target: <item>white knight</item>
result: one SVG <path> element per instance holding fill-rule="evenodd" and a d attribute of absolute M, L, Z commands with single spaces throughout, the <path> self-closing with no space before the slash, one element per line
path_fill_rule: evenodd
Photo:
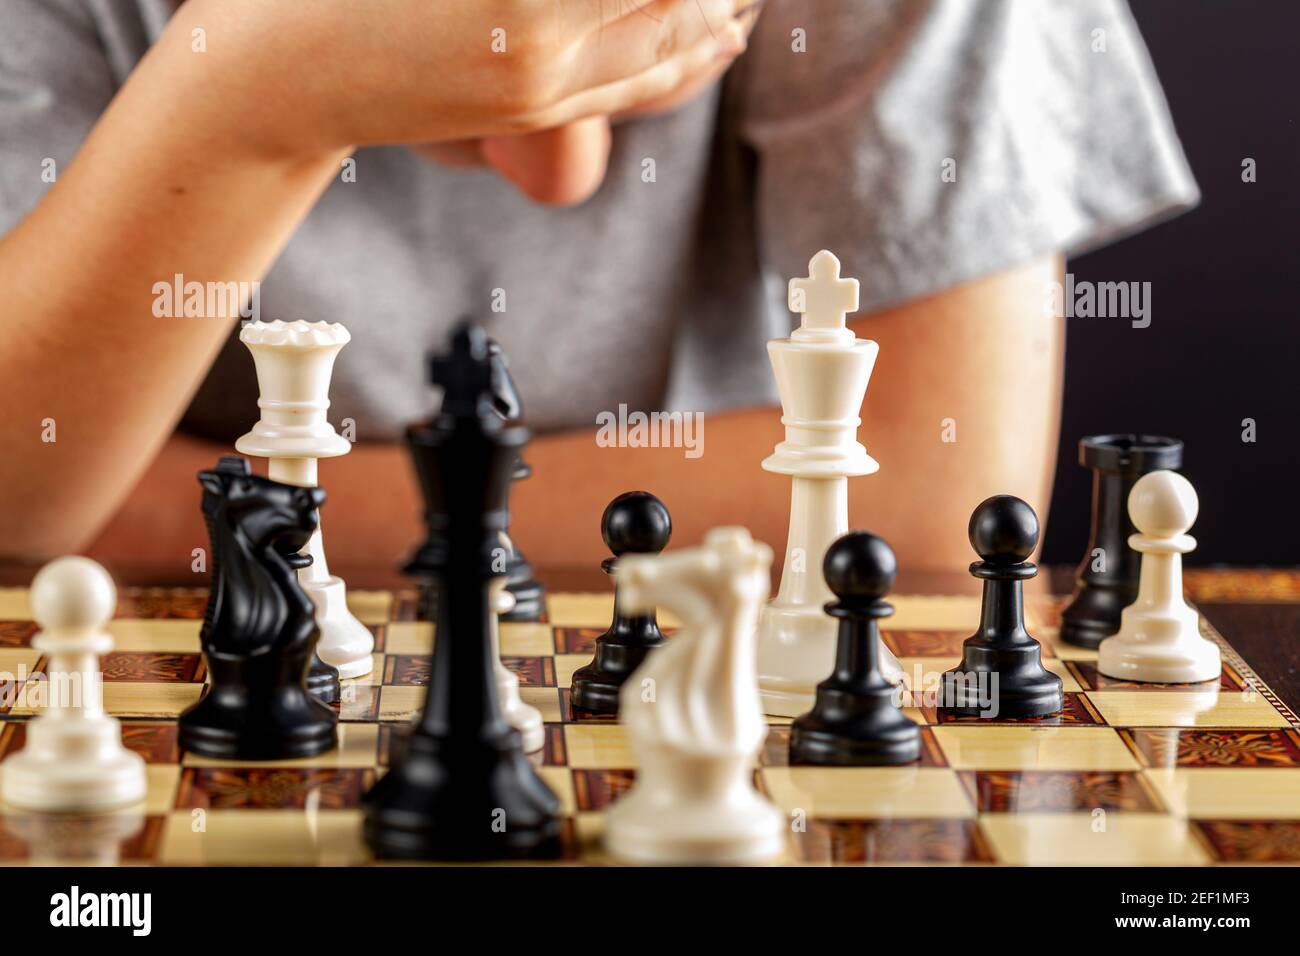
<path fill-rule="evenodd" d="M 784 817 L 753 785 L 753 770 L 767 730 L 756 686 L 754 631 L 757 612 L 767 593 L 772 551 L 740 527 L 711 530 L 701 547 L 655 556 L 628 556 L 617 565 L 621 601 L 631 614 L 662 606 L 682 619 L 684 627 L 635 672 L 621 690 L 620 715 L 639 768 L 634 788 L 607 811 L 605 844 L 613 856 L 646 863 L 754 863 L 780 855 L 784 845 Z"/>

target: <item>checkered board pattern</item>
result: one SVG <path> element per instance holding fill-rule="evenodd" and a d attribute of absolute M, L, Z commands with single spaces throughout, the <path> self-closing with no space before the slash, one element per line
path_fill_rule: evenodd
<path fill-rule="evenodd" d="M 923 727 L 923 756 L 916 765 L 888 768 L 812 768 L 787 765 L 788 720 L 775 719 L 755 769 L 757 784 L 791 817 L 788 863 L 1205 864 L 1219 862 L 1300 862 L 1300 723 L 1207 623 L 1204 632 L 1223 646 L 1225 666 L 1219 682 L 1192 686 L 1135 685 L 1099 676 L 1093 653 L 1055 642 L 1058 601 L 1042 599 L 1026 607 L 1031 631 L 1042 641 L 1045 664 L 1063 679 L 1067 705 L 1062 715 L 1030 721 L 946 719 L 916 698 L 906 712 Z M 374 674 L 345 683 L 338 750 L 319 757 L 273 765 L 212 760 L 179 752 L 176 717 L 202 694 L 205 673 L 197 639 L 207 594 L 199 589 L 124 589 L 113 626 L 117 649 L 104 660 L 106 707 L 122 719 L 125 743 L 148 761 L 149 793 L 143 811 L 98 818 L 0 814 L 0 860 L 9 863 L 79 860 L 196 864 L 362 864 L 370 861 L 361 836 L 361 797 L 385 770 L 392 741 L 422 705 L 432 625 L 417 619 L 415 592 L 352 592 L 353 611 L 376 633 Z M 548 726 L 539 772 L 563 801 L 569 862 L 601 862 L 601 810 L 632 783 L 635 763 L 619 723 L 574 715 L 568 702 L 571 674 L 590 659 L 593 641 L 609 622 L 610 595 L 554 594 L 548 598 L 546 623 L 503 624 L 502 651 L 528 702 L 541 709 Z M 979 613 L 975 597 L 895 596 L 896 614 L 885 622 L 885 639 L 913 681 L 953 667 Z M 0 590 L 0 671 L 13 676 L 0 711 L 0 757 L 23 747 L 26 720 L 33 714 L 12 683 L 42 670 L 24 589 Z"/>

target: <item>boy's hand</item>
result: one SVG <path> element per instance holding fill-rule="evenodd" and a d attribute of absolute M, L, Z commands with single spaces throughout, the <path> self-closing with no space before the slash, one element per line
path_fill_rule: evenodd
<path fill-rule="evenodd" d="M 172 22 L 173 43 L 193 45 L 196 30 L 203 30 L 204 85 L 239 140 L 274 155 L 311 154 L 377 143 L 419 143 L 506 135 L 552 129 L 587 117 L 617 114 L 671 94 L 743 48 L 744 29 L 737 16 L 757 0 L 608 0 L 558 4 L 551 0 L 381 0 L 315 0 L 309 5 L 257 0 L 189 0 Z"/>
<path fill-rule="evenodd" d="M 673 111 L 717 81 L 744 49 L 743 41 L 752 28 L 759 6 L 751 6 L 737 18 L 744 32 L 742 43 L 723 53 L 694 74 L 683 76 L 676 87 L 655 98 L 636 103 L 615 117 L 596 116 L 535 133 L 421 144 L 414 148 L 425 157 L 452 168 L 480 167 L 486 164 L 535 202 L 564 206 L 582 203 L 597 191 L 605 176 L 611 140 L 610 120 Z"/>

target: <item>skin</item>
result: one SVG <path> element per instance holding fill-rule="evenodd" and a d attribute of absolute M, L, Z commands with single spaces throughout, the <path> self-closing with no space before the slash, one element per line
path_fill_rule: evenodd
<path fill-rule="evenodd" d="M 857 334 L 878 341 L 881 351 L 862 410 L 861 440 L 882 466 L 878 474 L 850 482 L 850 522 L 883 535 L 894 546 L 901 566 L 916 571 L 960 571 L 973 559 L 965 533 L 971 511 L 978 502 L 997 492 L 1019 495 L 1044 517 L 1049 499 L 1059 421 L 1064 337 L 1063 320 L 1043 318 L 1041 306 L 1044 284 L 1060 279 L 1061 259 L 1049 257 L 854 321 Z M 607 554 L 599 535 L 599 517 L 608 501 L 623 490 L 647 489 L 663 498 L 674 515 L 673 547 L 698 543 L 709 526 L 738 523 L 780 551 L 787 535 L 789 479 L 761 471 L 759 463 L 783 436 L 777 409 L 761 408 L 706 416 L 704 455 L 686 460 L 681 449 L 597 448 L 593 429 L 535 437 L 526 453 L 535 475 L 514 487 L 512 535 L 536 566 L 595 568 Z M 332 568 L 390 569 L 421 539 L 420 500 L 405 450 L 395 445 L 357 445 L 349 455 L 321 463 L 321 480 L 330 498 L 322 513 Z M 91 552 L 109 563 L 129 563 L 145 554 L 188 567 L 191 549 L 205 545 L 194 474 L 230 449 L 180 436 L 169 443 Z M 942 441 L 943 421 L 955 419 L 956 442 Z M 382 476 L 384 494 L 375 495 L 376 476 Z M 989 382 L 1014 383 L 991 389 Z"/>
<path fill-rule="evenodd" d="M 84 548 L 114 566 L 156 562 L 188 568 L 192 548 L 205 546 L 194 475 L 229 450 L 172 432 L 235 318 L 154 319 L 152 284 L 177 272 L 197 281 L 259 280 L 356 144 L 401 141 L 448 165 L 489 165 L 536 201 L 563 205 L 582 201 L 599 186 L 608 156 L 610 122 L 675 107 L 715 79 L 741 49 L 751 18 L 730 0 L 655 0 L 652 17 L 599 18 L 599 4 L 564 7 L 577 18 L 556 27 L 549 2 L 462 0 L 439 5 L 440 29 L 431 29 L 423 0 L 372 0 L 377 16 L 358 21 L 353 0 L 317 0 L 310 22 L 267 0 L 189 0 L 98 124 L 80 154 L 34 211 L 0 242 L 0 286 L 11 292 L 0 325 L 0 437 L 9 454 L 0 458 L 0 557 L 33 561 Z M 1044 284 L 1059 277 L 1060 260 L 1051 257 L 856 321 L 858 334 L 878 340 L 883 350 L 863 411 L 863 439 L 883 471 L 853 483 L 851 521 L 886 535 L 907 567 L 951 570 L 970 561 L 964 529 L 972 506 L 990 493 L 1014 492 L 1046 511 L 1060 400 L 1063 329 L 1040 313 Z M 539 567 L 595 566 L 605 555 L 597 524 L 606 501 L 623 490 L 646 487 L 667 500 L 675 516 L 674 545 L 696 543 L 708 526 L 736 522 L 777 547 L 784 541 L 790 484 L 757 468 L 782 434 L 775 409 L 750 409 L 708 416 L 704 457 L 686 460 L 679 449 L 598 449 L 589 430 L 536 437 L 528 452 L 537 474 L 516 488 L 513 535 Z M 403 448 L 360 444 L 346 457 L 322 463 L 329 551 L 334 568 L 391 568 L 419 536 L 419 503 Z M 447 42 L 446 37 L 482 35 L 509 17 L 510 58 Z M 209 53 L 197 64 L 188 39 L 198 24 L 207 30 Z M 57 422 L 58 442 L 38 440 L 46 417 Z M 941 421 L 956 419 L 957 442 L 940 441 Z M 178 107 L 198 101 L 217 104 L 206 113 Z M 715 18 L 709 31 L 700 27 L 699 10 Z M 293 68 L 311 63 L 309 84 Z M 435 74 L 437 85 L 411 79 Z"/>
<path fill-rule="evenodd" d="M 355 0 L 314 0 L 309 19 L 292 4 L 263 0 L 188 0 L 108 108 L 76 157 L 30 214 L 0 240 L 0 284 L 8 298 L 0 316 L 0 486 L 0 558 L 37 559 L 84 548 L 124 501 L 163 446 L 236 319 L 234 302 L 228 314 L 195 318 L 156 318 L 154 284 L 179 273 L 196 282 L 257 282 L 356 146 L 375 143 L 439 143 L 538 134 L 679 95 L 744 48 L 745 25 L 733 18 L 749 0 L 683 0 L 557 5 L 547 0 L 368 0 L 361 18 Z M 508 53 L 493 53 L 489 39 L 505 23 Z M 194 53 L 192 36 L 203 29 L 207 53 Z M 57 441 L 43 441 L 52 420 Z"/>

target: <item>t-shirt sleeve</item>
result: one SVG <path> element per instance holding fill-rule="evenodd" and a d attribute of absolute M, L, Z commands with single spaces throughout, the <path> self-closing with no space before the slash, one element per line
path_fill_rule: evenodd
<path fill-rule="evenodd" d="M 812 251 L 830 247 L 845 263 L 846 273 L 861 277 L 863 312 L 921 296 L 1052 253 L 1080 254 L 1188 209 L 1200 199 L 1150 60 L 1128 7 L 1120 0 L 911 0 L 865 5 L 856 0 L 800 0 L 767 5 L 734 85 L 738 135 L 757 153 L 756 216 L 763 265 L 778 275 L 803 275 Z"/>
<path fill-rule="evenodd" d="M 92 19 L 79 0 L 4 0 L 0 7 L 0 236 L 8 232 L 44 195 L 68 164 L 115 93 L 115 82 Z"/>

